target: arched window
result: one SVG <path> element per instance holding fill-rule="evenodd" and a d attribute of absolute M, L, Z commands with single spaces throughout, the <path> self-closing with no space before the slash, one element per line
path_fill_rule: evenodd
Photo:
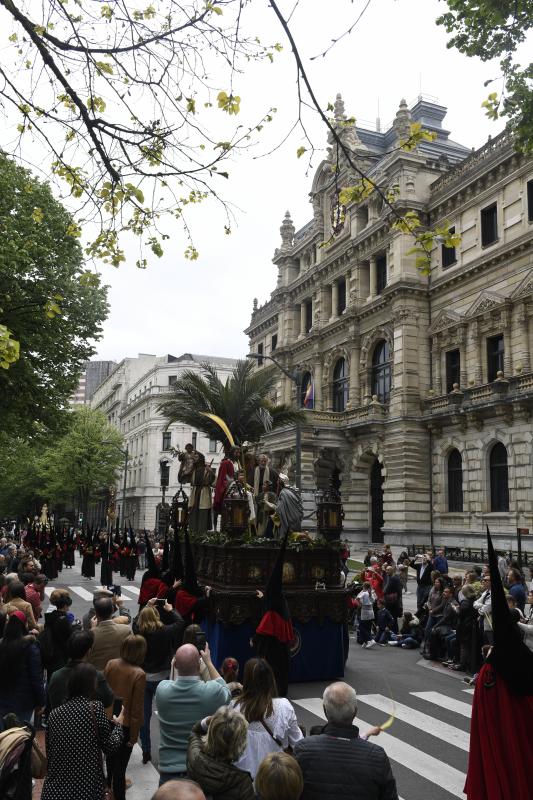
<path fill-rule="evenodd" d="M 458 449 L 454 449 L 449 453 L 448 460 L 448 512 L 463 512 L 463 480 L 462 457 Z"/>
<path fill-rule="evenodd" d="M 390 398 L 391 382 L 391 371 L 390 348 L 387 341 L 381 340 L 376 344 L 372 359 L 372 375 L 371 377 L 372 395 L 377 395 L 378 399 L 381 403 L 388 403 Z"/>
<path fill-rule="evenodd" d="M 305 372 L 302 378 L 300 400 L 300 407 L 308 409 L 314 409 L 314 388 L 311 372 Z"/>
<path fill-rule="evenodd" d="M 490 466 L 490 507 L 492 512 L 505 512 L 509 511 L 508 463 L 506 448 L 501 442 L 497 442 L 491 449 L 489 462 Z"/>
<path fill-rule="evenodd" d="M 333 410 L 337 412 L 345 411 L 348 400 L 348 379 L 347 375 L 346 362 L 344 358 L 340 358 L 335 365 L 333 373 Z"/>

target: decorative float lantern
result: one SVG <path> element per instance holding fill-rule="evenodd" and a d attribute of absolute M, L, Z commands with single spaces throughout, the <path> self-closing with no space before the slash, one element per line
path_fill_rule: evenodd
<path fill-rule="evenodd" d="M 248 523 L 250 515 L 250 510 L 249 501 L 244 487 L 239 481 L 235 481 L 231 486 L 227 493 L 222 505 L 221 526 L 221 530 L 230 538 L 241 538 L 248 530 Z"/>
<path fill-rule="evenodd" d="M 171 524 L 175 531 L 183 531 L 187 529 L 188 523 L 188 508 L 189 500 L 187 495 L 184 491 L 181 484 L 180 488 L 173 498 L 171 509 Z"/>
<path fill-rule="evenodd" d="M 342 535 L 344 514 L 340 493 L 331 484 L 327 491 L 318 491 L 315 496 L 318 534 L 327 541 L 332 541 L 339 540 Z"/>

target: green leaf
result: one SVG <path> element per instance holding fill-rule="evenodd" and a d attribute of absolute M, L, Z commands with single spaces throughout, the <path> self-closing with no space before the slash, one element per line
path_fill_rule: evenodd
<path fill-rule="evenodd" d="M 301 146 L 296 150 L 297 158 L 299 158 L 306 152 L 306 148 L 303 146 Z"/>

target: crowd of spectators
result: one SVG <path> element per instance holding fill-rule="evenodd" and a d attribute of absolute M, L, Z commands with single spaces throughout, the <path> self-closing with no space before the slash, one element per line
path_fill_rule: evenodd
<path fill-rule="evenodd" d="M 279 696 L 272 667 L 262 658 L 251 658 L 241 667 L 234 658 L 226 658 L 218 670 L 211 658 L 211 652 L 197 625 L 187 625 L 171 604 L 153 597 L 134 618 L 105 587 L 95 593 L 90 611 L 79 621 L 71 611 L 72 597 L 67 589 L 53 589 L 44 615 L 42 609 L 46 579 L 40 576 L 38 562 L 29 554 L 6 543 L 12 570 L 15 558 L 23 573 L 0 571 L 0 731 L 20 724 L 45 728 L 47 764 L 41 800 L 102 800 L 109 786 L 116 800 L 125 800 L 128 786 L 127 770 L 133 747 L 140 741 L 145 765 L 152 760 L 151 724 L 159 726 L 159 787 L 152 800 L 303 800 L 344 796 L 349 785 L 353 800 L 397 800 L 396 784 L 384 749 L 362 738 L 353 722 L 358 710 L 355 690 L 343 682 L 330 685 L 324 694 L 324 711 L 328 723 L 305 736 L 290 700 Z M 396 592 L 396 610 L 401 604 L 401 588 L 393 571 L 384 580 L 388 593 Z M 16 795 L 22 800 L 31 800 L 31 781 L 27 795 Z M 331 764 L 349 765 L 332 773 Z M 0 797 L 4 788 L 0 762 Z M 157 721 L 151 715 L 155 702 Z"/>
<path fill-rule="evenodd" d="M 444 550 L 438 550 L 435 555 L 429 552 L 410 558 L 403 552 L 395 563 L 390 547 L 385 545 L 382 552 L 369 550 L 365 560 L 365 568 L 354 585 L 351 602 L 358 643 L 367 649 L 375 645 L 390 646 L 407 649 L 419 648 L 425 658 L 441 662 L 445 667 L 475 675 L 482 663 L 484 648 L 492 644 L 491 590 L 488 566 L 473 566 L 462 571 L 457 569 L 451 574 Z M 509 560 L 501 551 L 498 555 L 498 565 L 507 595 L 507 601 L 512 612 L 513 624 L 517 625 L 527 646 L 533 650 L 533 567 L 528 567 L 526 573 L 522 572 L 517 562 Z M 413 570 L 416 583 L 416 608 L 414 612 L 403 611 L 403 597 L 408 591 L 409 570 Z"/>

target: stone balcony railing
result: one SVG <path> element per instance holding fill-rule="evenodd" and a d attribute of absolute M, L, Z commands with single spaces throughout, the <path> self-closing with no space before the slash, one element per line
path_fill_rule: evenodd
<path fill-rule="evenodd" d="M 427 398 L 424 403 L 424 410 L 428 416 L 438 416 L 455 413 L 458 408 L 470 410 L 480 409 L 484 407 L 502 403 L 511 404 L 527 400 L 533 402 L 533 373 L 516 376 L 506 379 L 502 373 L 498 373 L 498 378 L 493 382 L 461 390 L 458 385 L 454 384 L 454 390 L 448 394 Z"/>
<path fill-rule="evenodd" d="M 383 419 L 388 416 L 388 406 L 379 402 L 375 396 L 368 405 L 363 405 L 340 412 L 315 410 L 306 412 L 306 421 L 311 425 L 330 424 L 341 425 L 348 428 L 351 424 L 370 422 Z"/>

